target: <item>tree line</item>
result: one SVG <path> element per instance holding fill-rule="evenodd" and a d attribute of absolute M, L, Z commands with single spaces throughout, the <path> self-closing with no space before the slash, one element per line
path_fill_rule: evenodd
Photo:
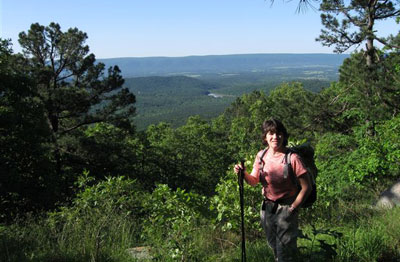
<path fill-rule="evenodd" d="M 21 33 L 19 41 L 23 49 L 23 54 L 13 54 L 10 41 L 1 40 L 1 115 L 2 149 L 1 203 L 4 217 L 31 210 L 53 208 L 62 203 L 66 203 L 77 192 L 74 184 L 85 169 L 97 178 L 124 175 L 138 180 L 146 190 L 151 190 L 158 183 L 166 183 L 172 188 L 183 188 L 207 195 L 212 195 L 220 178 L 234 161 L 260 148 L 259 135 L 259 126 L 264 119 L 274 116 L 282 120 L 289 129 L 292 140 L 307 139 L 316 144 L 324 134 L 349 135 L 358 127 L 364 127 L 367 137 L 375 137 L 378 123 L 395 118 L 399 110 L 398 83 L 398 53 L 376 50 L 377 59 L 372 68 L 363 52 L 355 53 L 341 65 L 339 81 L 317 93 L 306 91 L 300 83 L 283 83 L 268 94 L 258 90 L 238 98 L 224 113 L 210 121 L 195 117 L 189 118 L 184 126 L 174 129 L 165 123 L 152 125 L 142 132 L 137 132 L 132 123 L 135 112 L 135 95 L 123 86 L 124 81 L 117 66 L 105 69 L 103 64 L 95 62 L 95 58 L 85 43 L 87 35 L 75 28 L 62 33 L 59 24 L 52 23 L 48 26 L 33 24 L 29 30 Z"/>

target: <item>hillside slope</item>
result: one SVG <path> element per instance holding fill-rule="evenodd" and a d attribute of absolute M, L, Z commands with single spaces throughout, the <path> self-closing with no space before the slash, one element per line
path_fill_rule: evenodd
<path fill-rule="evenodd" d="M 233 100 L 234 96 L 225 96 L 217 98 L 209 95 L 212 90 L 216 90 L 219 86 L 193 78 L 184 76 L 157 77 L 147 77 L 127 78 L 125 84 L 136 97 L 137 116 L 134 119 L 135 123 L 139 129 L 145 129 L 148 125 L 157 123 L 161 121 L 168 122 L 175 127 L 182 125 L 189 116 L 196 115 L 200 115 L 205 118 L 215 117 L 225 109 Z"/>

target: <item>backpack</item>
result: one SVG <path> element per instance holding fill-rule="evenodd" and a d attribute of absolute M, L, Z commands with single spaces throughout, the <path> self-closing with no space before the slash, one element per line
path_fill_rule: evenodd
<path fill-rule="evenodd" d="M 314 155 L 314 150 L 309 143 L 305 143 L 300 145 L 289 147 L 286 153 L 285 157 L 284 178 L 290 177 L 290 178 L 295 185 L 297 185 L 299 192 L 301 187 L 296 176 L 295 177 L 291 162 L 291 156 L 294 152 L 299 156 L 300 160 L 305 168 L 307 169 L 307 173 L 309 174 L 312 185 L 312 190 L 308 197 L 303 203 L 301 207 L 304 208 L 311 207 L 316 200 L 317 196 L 316 182 L 316 178 L 318 174 L 318 170 L 315 164 Z M 260 162 L 261 170 L 263 170 L 264 162 L 262 159 L 268 149 L 264 149 L 260 158 Z M 260 181 L 265 187 L 267 184 L 265 176 L 260 174 Z"/>
<path fill-rule="evenodd" d="M 291 165 L 291 154 L 296 153 L 300 158 L 300 160 L 305 168 L 306 168 L 310 178 L 312 186 L 312 190 L 307 198 L 303 203 L 301 207 L 306 208 L 311 207 L 317 199 L 316 178 L 318 174 L 318 170 L 315 164 L 314 155 L 314 150 L 309 143 L 305 143 L 297 146 L 290 147 L 286 154 L 285 158 L 286 165 L 284 169 L 284 176 L 289 175 L 294 183 L 298 186 L 300 191 L 301 187 L 297 179 L 294 174 L 293 169 Z"/>

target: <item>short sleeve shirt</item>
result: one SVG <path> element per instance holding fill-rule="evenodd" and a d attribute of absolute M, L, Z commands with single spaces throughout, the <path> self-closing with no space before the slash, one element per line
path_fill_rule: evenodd
<path fill-rule="evenodd" d="M 293 184 L 293 180 L 290 176 L 284 177 L 285 157 L 284 155 L 274 156 L 270 156 L 266 153 L 263 158 L 264 163 L 264 167 L 263 169 L 267 185 L 263 185 L 263 195 L 268 199 L 274 201 L 291 197 L 295 195 L 298 190 L 297 185 Z M 298 177 L 308 172 L 303 165 L 298 155 L 292 152 L 291 159 L 291 163 L 294 175 Z M 260 158 L 262 154 L 263 150 L 258 153 L 253 166 L 253 172 L 251 172 L 257 176 L 258 181 L 260 181 L 261 168 L 260 163 Z"/>

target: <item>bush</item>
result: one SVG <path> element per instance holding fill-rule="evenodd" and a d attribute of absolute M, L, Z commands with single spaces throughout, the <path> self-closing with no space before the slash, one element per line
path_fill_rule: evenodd
<path fill-rule="evenodd" d="M 325 216 L 324 214 L 334 215 L 340 201 L 351 202 L 362 198 L 368 201 L 372 197 L 376 197 L 382 189 L 396 180 L 400 171 L 398 163 L 400 159 L 400 137 L 397 130 L 400 125 L 400 116 L 393 119 L 374 124 L 368 123 L 362 126 L 353 128 L 352 134 L 328 133 L 321 136 L 316 147 L 316 163 L 319 170 L 319 175 L 317 179 L 318 195 L 317 207 L 321 216 Z M 329 207 L 332 211 L 327 211 Z"/>
<path fill-rule="evenodd" d="M 195 193 L 191 193 L 179 188 L 175 191 L 171 190 L 167 185 L 160 184 L 146 200 L 144 207 L 148 214 L 148 218 L 143 224 L 143 230 L 142 237 L 145 242 L 153 248 L 155 257 L 160 261 L 196 261 L 202 257 L 207 256 L 207 248 L 203 247 L 209 243 L 207 239 L 208 233 L 212 229 L 205 219 L 208 212 L 208 203 L 206 198 Z"/>
<path fill-rule="evenodd" d="M 239 233 L 241 229 L 241 221 L 240 198 L 238 181 L 237 176 L 233 171 L 228 171 L 226 175 L 221 180 L 216 189 L 217 194 L 213 197 L 212 201 L 211 208 L 217 212 L 217 215 L 215 223 L 224 230 L 228 230 Z M 256 238 L 261 236 L 262 229 L 260 225 L 260 211 L 261 203 L 263 198 L 261 194 L 261 185 L 253 187 L 244 182 L 244 198 L 245 226 L 247 236 L 250 238 Z M 248 157 L 249 160 L 246 163 L 247 170 L 251 170 L 254 158 Z"/>
<path fill-rule="evenodd" d="M 143 218 L 142 207 L 142 200 L 146 195 L 139 189 L 134 180 L 129 180 L 122 177 L 109 178 L 93 185 L 88 185 L 95 182 L 87 173 L 79 179 L 79 186 L 82 191 L 77 196 L 70 207 L 62 207 L 58 210 L 48 214 L 44 217 L 28 219 L 22 223 L 4 227 L 0 232 L 0 238 L 2 245 L 0 249 L 0 261 L 127 261 L 131 260 L 125 250 L 138 242 L 141 230 L 140 225 Z"/>
<path fill-rule="evenodd" d="M 145 193 L 138 187 L 135 181 L 119 177 L 109 178 L 92 186 L 88 186 L 94 180 L 86 174 L 79 179 L 78 185 L 82 190 L 75 199 L 71 207 L 62 207 L 59 211 L 51 213 L 48 219 L 50 229 L 56 237 L 57 244 L 61 254 L 71 249 L 78 254 L 83 254 L 95 259 L 96 261 L 101 257 L 106 257 L 121 252 L 139 242 L 141 220 L 143 219 L 142 206 L 142 202 Z"/>

